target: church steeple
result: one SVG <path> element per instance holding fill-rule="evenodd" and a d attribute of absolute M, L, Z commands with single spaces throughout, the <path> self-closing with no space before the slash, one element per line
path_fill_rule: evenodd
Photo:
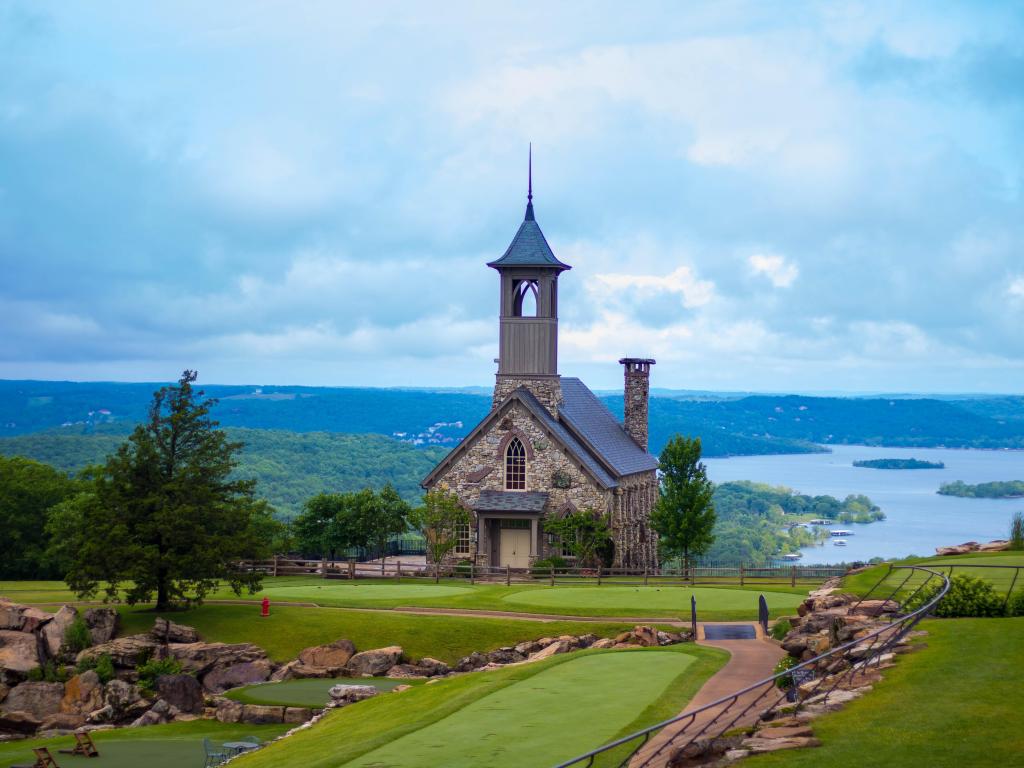
<path fill-rule="evenodd" d="M 499 364 L 495 394 L 495 405 L 517 386 L 525 385 L 551 410 L 561 401 L 557 359 L 557 283 L 560 273 L 571 268 L 557 259 L 535 219 L 532 188 L 532 145 L 529 156 L 527 205 L 524 219 L 511 243 L 502 256 L 487 264 L 498 271 L 500 276 L 500 303 Z"/>

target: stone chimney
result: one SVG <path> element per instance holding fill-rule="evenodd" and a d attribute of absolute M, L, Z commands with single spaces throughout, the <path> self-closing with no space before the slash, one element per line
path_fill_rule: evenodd
<path fill-rule="evenodd" d="M 645 452 L 648 447 L 648 411 L 650 368 L 656 363 L 654 359 L 625 358 L 618 360 L 625 368 L 624 407 L 624 429 Z"/>

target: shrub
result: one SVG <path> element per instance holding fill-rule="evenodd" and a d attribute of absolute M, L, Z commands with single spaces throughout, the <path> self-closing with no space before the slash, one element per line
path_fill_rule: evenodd
<path fill-rule="evenodd" d="M 997 594 L 991 582 L 965 574 L 955 574 L 951 579 L 950 590 L 935 608 L 934 615 L 943 618 L 966 617 L 991 617 L 1003 615 L 1003 598 Z M 940 592 L 941 584 L 932 584 L 921 590 L 906 606 L 908 610 L 915 610 L 933 599 Z"/>
<path fill-rule="evenodd" d="M 800 663 L 799 661 L 791 656 L 788 655 L 781 658 L 775 667 L 773 673 L 778 674 L 788 670 Z M 792 687 L 793 682 L 791 676 L 785 675 L 776 679 L 776 685 L 781 689 L 787 689 Z"/>
<path fill-rule="evenodd" d="M 83 659 L 76 667 L 76 671 L 79 675 L 90 670 L 95 671 L 101 683 L 105 684 L 115 677 L 115 670 L 110 654 L 104 653 L 96 657 L 91 657 Z"/>
<path fill-rule="evenodd" d="M 1014 550 L 1024 550 L 1024 512 L 1018 511 L 1013 514 L 1011 521 L 1009 543 L 1009 549 Z"/>
<path fill-rule="evenodd" d="M 793 627 L 788 619 L 781 619 L 775 623 L 771 629 L 771 636 L 776 640 L 781 641 L 789 632 Z"/>
<path fill-rule="evenodd" d="M 182 667 L 179 661 L 173 658 L 168 658 L 164 659 L 150 659 L 137 668 L 139 686 L 144 690 L 149 691 L 153 691 L 157 677 L 164 675 L 173 675 L 181 673 Z"/>
<path fill-rule="evenodd" d="M 1007 615 L 1012 616 L 1024 616 L 1024 590 L 1016 592 L 1011 598 L 1007 606 Z"/>
<path fill-rule="evenodd" d="M 72 653 L 77 653 L 89 647 L 92 642 L 91 636 L 88 627 L 85 622 L 81 617 L 77 617 L 67 628 L 64 633 L 63 642 L 65 648 Z"/>
<path fill-rule="evenodd" d="M 65 683 L 69 678 L 67 671 L 62 667 L 58 666 L 54 660 L 50 660 L 44 664 L 29 671 L 27 675 L 28 680 L 32 682 L 51 682 Z"/>

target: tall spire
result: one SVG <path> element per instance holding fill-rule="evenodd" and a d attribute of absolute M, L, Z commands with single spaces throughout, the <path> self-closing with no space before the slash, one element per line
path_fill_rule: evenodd
<path fill-rule="evenodd" d="M 528 164 L 528 203 L 524 220 L 531 221 L 535 220 L 532 202 L 532 141 L 529 145 Z"/>

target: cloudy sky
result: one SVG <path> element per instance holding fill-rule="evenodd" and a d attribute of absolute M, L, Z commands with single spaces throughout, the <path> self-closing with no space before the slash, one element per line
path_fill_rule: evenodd
<path fill-rule="evenodd" d="M 537 216 L 557 256 L 574 267 L 562 277 L 561 369 L 601 388 L 619 384 L 621 355 L 656 357 L 655 385 L 670 388 L 791 391 L 1023 391 L 1024 375 L 1024 7 L 1019 3 L 576 3 L 22 2 L 0 1 L 0 378 L 169 380 L 188 365 L 206 382 L 356 385 L 488 385 L 495 369 L 497 277 L 483 263 L 502 254 L 523 216 L 527 143 L 533 141 Z"/>

